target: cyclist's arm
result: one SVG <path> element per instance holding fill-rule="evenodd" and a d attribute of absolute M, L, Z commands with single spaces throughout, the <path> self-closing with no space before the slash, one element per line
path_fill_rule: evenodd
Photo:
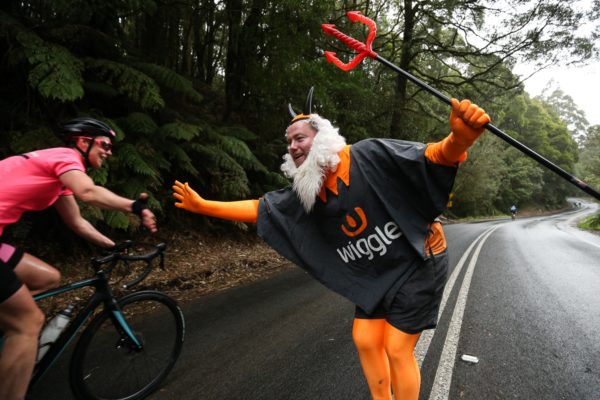
<path fill-rule="evenodd" d="M 205 200 L 186 183 L 184 184 L 178 181 L 176 181 L 173 187 L 174 192 L 173 195 L 178 201 L 174 206 L 193 212 L 213 217 L 244 222 L 251 222 L 253 223 L 257 221 L 259 200 L 254 199 L 228 202 L 213 201 Z"/>
<path fill-rule="evenodd" d="M 96 230 L 92 224 L 81 216 L 80 209 L 73 195 L 67 195 L 65 196 L 60 196 L 54 205 L 66 225 L 78 235 L 87 240 L 99 246 L 108 248 L 114 246 L 115 244 L 112 240 Z"/>
<path fill-rule="evenodd" d="M 71 170 L 62 174 L 59 178 L 63 184 L 73 192 L 77 198 L 84 202 L 91 204 L 100 208 L 115 210 L 125 212 L 133 212 L 132 208 L 134 201 L 118 195 L 103 187 L 96 185 L 90 177 L 82 171 L 76 170 Z M 143 225 L 152 232 L 156 232 L 157 229 L 154 214 L 148 209 L 143 209 L 140 215 Z"/>
<path fill-rule="evenodd" d="M 100 208 L 109 209 L 125 212 L 131 212 L 133 200 L 128 199 L 120 196 L 103 187 L 96 185 L 90 177 L 82 171 L 76 170 L 71 170 L 64 173 L 59 177 L 62 183 L 75 194 L 76 197 L 82 201 L 93 205 Z"/>

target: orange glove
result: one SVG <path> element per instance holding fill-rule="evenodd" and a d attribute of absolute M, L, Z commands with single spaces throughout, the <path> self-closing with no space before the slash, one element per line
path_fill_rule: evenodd
<path fill-rule="evenodd" d="M 444 165 L 453 165 L 466 159 L 466 151 L 482 133 L 485 129 L 484 126 L 491 121 L 489 115 L 480 107 L 465 99 L 460 102 L 456 99 L 452 97 L 451 101 L 452 109 L 450 115 L 450 121 L 451 133 L 444 139 L 440 142 L 435 143 L 428 146 L 425 153 L 427 158 L 436 163 Z"/>
<path fill-rule="evenodd" d="M 249 200 L 230 202 L 208 201 L 203 198 L 186 183 L 184 184 L 176 180 L 172 190 L 174 190 L 173 197 L 178 201 L 174 206 L 193 212 L 213 217 L 244 222 L 256 222 L 258 215 L 258 200 Z"/>
<path fill-rule="evenodd" d="M 462 100 L 459 104 L 458 99 L 451 99 L 452 109 L 450 116 L 450 124 L 451 130 L 456 138 L 456 142 L 462 144 L 469 146 L 478 138 L 485 129 L 484 125 L 492 121 L 486 113 L 484 109 L 470 102 L 470 100 Z"/>

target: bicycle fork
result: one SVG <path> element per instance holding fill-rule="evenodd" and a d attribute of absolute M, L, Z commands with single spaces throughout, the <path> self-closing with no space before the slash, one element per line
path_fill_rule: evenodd
<path fill-rule="evenodd" d="M 125 318 L 122 310 L 118 303 L 118 300 L 114 297 L 110 295 L 109 301 L 105 303 L 107 307 L 107 310 L 110 314 L 110 318 L 121 339 L 117 345 L 119 348 L 124 345 L 125 345 L 131 350 L 138 352 L 143 350 L 143 345 L 142 338 L 137 335 L 136 334 L 127 322 Z"/>

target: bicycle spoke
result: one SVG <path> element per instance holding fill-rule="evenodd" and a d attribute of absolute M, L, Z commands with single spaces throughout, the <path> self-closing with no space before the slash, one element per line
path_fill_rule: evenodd
<path fill-rule="evenodd" d="M 142 350 L 136 350 L 128 343 L 130 338 L 121 338 L 107 314 L 102 315 L 88 327 L 82 336 L 82 340 L 76 351 L 72 368 L 74 376 L 74 390 L 84 398 L 101 399 L 141 399 L 156 388 L 169 372 L 178 356 L 183 338 L 183 320 L 179 309 L 174 302 L 165 295 L 158 292 L 142 292 L 135 294 L 121 305 L 124 317 L 132 331 L 141 342 L 143 346 Z M 146 313 L 142 310 L 153 310 Z"/>

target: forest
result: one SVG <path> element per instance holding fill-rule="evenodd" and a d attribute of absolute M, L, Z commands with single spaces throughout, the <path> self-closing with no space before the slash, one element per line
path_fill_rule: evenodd
<path fill-rule="evenodd" d="M 362 41 L 368 33 L 366 26 L 349 22 L 345 12 L 357 10 L 378 23 L 372 50 L 450 97 L 469 99 L 485 108 L 495 126 L 597 189 L 600 185 L 600 125 L 591 126 L 571 97 L 560 88 L 550 88 L 535 98 L 524 91 L 524 77 L 513 73 L 516 63 L 526 63 L 540 70 L 548 66 L 598 62 L 600 2 L 537 0 L 508 1 L 424 0 L 321 1 L 311 0 L 45 0 L 24 1 L 6 0 L 0 3 L 1 95 L 0 102 L 0 157 L 61 145 L 60 128 L 65 121 L 78 116 L 92 116 L 108 123 L 119 134 L 108 167 L 91 174 L 97 183 L 130 198 L 149 192 L 150 204 L 164 226 L 176 227 L 192 216 L 173 207 L 170 187 L 175 179 L 188 182 L 206 198 L 218 200 L 251 199 L 289 184 L 278 169 L 286 149 L 284 134 L 289 119 L 288 104 L 301 109 L 309 87 L 315 86 L 314 109 L 338 126 L 350 144 L 372 136 L 426 142 L 438 141 L 448 134 L 449 107 L 380 63 L 367 59 L 348 73 L 326 62 L 322 50 L 334 51 L 347 62 L 354 54 L 320 29 L 325 22 Z M 447 215 L 454 218 L 507 214 L 511 204 L 545 210 L 561 209 L 567 196 L 582 195 L 576 188 L 489 133 L 479 140 L 460 169 Z M 87 219 L 108 229 L 131 232 L 138 228 L 136 219 L 118 212 L 103 211 L 81 204 Z M 23 238 L 31 236 L 49 217 L 42 214 L 25 217 L 9 234 Z M 241 224 L 229 224 L 226 229 L 239 229 Z"/>

